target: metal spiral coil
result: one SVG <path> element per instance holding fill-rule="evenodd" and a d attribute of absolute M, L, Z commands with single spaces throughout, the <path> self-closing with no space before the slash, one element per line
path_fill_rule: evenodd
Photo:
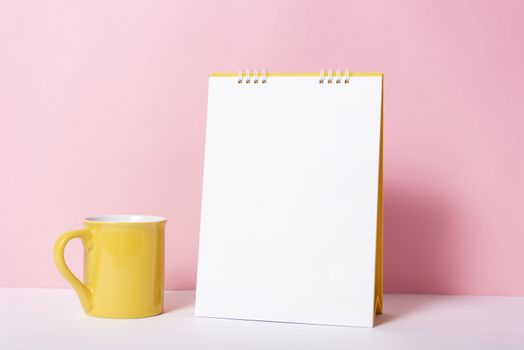
<path fill-rule="evenodd" d="M 249 84 L 251 83 L 256 84 L 260 83 L 265 84 L 267 81 L 267 71 L 264 69 L 255 69 L 252 71 L 248 69 L 243 70 L 242 68 L 240 71 L 239 69 L 237 76 L 237 80 L 238 84 Z"/>
<path fill-rule="evenodd" d="M 348 84 L 350 81 L 350 71 L 347 67 L 343 72 L 340 68 L 335 71 L 331 69 L 326 70 L 321 68 L 320 73 L 319 83 L 322 84 L 326 83 L 329 84 L 335 83 L 336 84 Z"/>

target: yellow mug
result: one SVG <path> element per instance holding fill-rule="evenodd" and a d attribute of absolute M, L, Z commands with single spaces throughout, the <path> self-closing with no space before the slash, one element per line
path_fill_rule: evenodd
<path fill-rule="evenodd" d="M 54 258 L 57 269 L 72 286 L 78 295 L 85 312 L 90 316 L 109 318 L 138 318 L 159 315 L 163 310 L 165 224 L 167 220 L 161 217 L 134 215 L 113 215 L 87 218 L 83 220 L 85 229 L 66 232 L 58 238 L 54 248 Z M 67 266 L 64 257 L 64 249 L 70 239 L 80 238 L 84 247 L 84 277 L 82 283 Z"/>

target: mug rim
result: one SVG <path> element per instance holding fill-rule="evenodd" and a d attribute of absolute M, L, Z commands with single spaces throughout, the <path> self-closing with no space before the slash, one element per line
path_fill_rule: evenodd
<path fill-rule="evenodd" d="M 167 221 L 167 219 L 163 217 L 157 216 L 146 215 L 136 214 L 118 214 L 114 215 L 102 215 L 90 216 L 83 219 L 84 222 L 92 223 L 109 224 L 130 224 L 153 223 L 158 223 Z"/>

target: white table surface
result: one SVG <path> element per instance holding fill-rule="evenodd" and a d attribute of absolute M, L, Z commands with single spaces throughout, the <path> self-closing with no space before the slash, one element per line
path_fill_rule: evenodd
<path fill-rule="evenodd" d="M 524 297 L 492 297 L 389 294 L 384 297 L 385 314 L 379 317 L 376 328 L 359 328 L 202 318 L 193 317 L 194 291 L 166 291 L 165 313 L 153 318 L 124 320 L 99 319 L 84 315 L 74 292 L 66 289 L 17 289 L 5 288 L 0 290 L 0 349 L 6 350 L 17 349 L 171 349 L 291 349 L 440 349 L 524 349 Z"/>

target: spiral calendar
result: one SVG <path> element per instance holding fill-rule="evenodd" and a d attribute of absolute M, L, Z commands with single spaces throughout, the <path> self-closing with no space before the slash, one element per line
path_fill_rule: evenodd
<path fill-rule="evenodd" d="M 231 73 L 213 73 L 209 80 L 207 121 L 196 300 L 196 316 L 316 324 L 373 327 L 376 313 L 382 313 L 382 207 L 383 73 L 355 73 L 345 69 L 322 70 L 316 73 L 273 73 L 258 68 Z"/>

